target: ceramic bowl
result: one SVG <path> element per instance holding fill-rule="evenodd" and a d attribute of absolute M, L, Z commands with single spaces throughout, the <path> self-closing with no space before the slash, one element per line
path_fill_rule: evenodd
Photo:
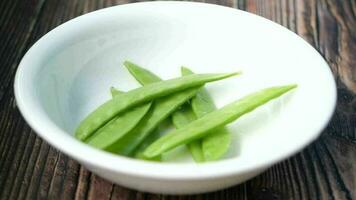
<path fill-rule="evenodd" d="M 150 192 L 176 194 L 198 193 L 216 190 L 237 184 L 255 176 L 274 164 L 293 155 L 317 138 L 332 116 L 336 100 L 336 91 L 333 76 L 327 64 L 314 48 L 298 36 L 285 28 L 264 18 L 238 10 L 209 4 L 181 2 L 147 2 L 130 4 L 103 9 L 78 17 L 59 26 L 44 36 L 26 53 L 19 66 L 15 81 L 15 92 L 17 104 L 22 114 L 28 123 L 39 136 L 51 145 L 83 165 L 93 172 L 111 181 L 127 187 Z M 151 162 L 127 158 L 95 149 L 75 139 L 72 134 L 81 120 L 92 110 L 110 98 L 109 88 L 113 86 L 126 91 L 139 86 L 122 65 L 124 60 L 130 60 L 143 66 L 165 79 L 180 76 L 180 65 L 188 66 L 197 73 L 243 71 L 243 75 L 206 85 L 219 108 L 249 93 L 268 86 L 297 83 L 297 89 L 241 118 L 228 126 L 233 136 L 233 140 L 230 150 L 222 160 L 203 164 L 195 164 L 183 147 L 164 155 L 164 162 Z"/>

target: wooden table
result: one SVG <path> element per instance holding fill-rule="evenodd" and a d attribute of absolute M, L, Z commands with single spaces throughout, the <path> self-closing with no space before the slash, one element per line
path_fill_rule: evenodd
<path fill-rule="evenodd" d="M 128 0 L 0 0 L 0 7 L 0 193 L 0 199 L 104 199 L 250 199 L 348 199 L 356 199 L 356 100 L 355 96 L 356 88 L 356 0 L 206 0 L 205 2 L 214 3 L 241 9 L 266 17 L 284 26 L 297 33 L 312 45 L 322 54 L 329 64 L 334 74 L 338 87 L 338 103 L 336 111 L 329 125 L 319 139 L 295 156 L 273 167 L 261 175 L 243 184 L 224 190 L 212 193 L 192 196 L 168 196 L 138 192 L 111 183 L 93 174 L 71 159 L 51 147 L 37 136 L 25 122 L 18 111 L 14 98 L 13 87 L 13 80 L 16 69 L 21 59 L 30 46 L 46 33 L 60 24 L 79 15 L 105 7 L 132 2 Z"/>

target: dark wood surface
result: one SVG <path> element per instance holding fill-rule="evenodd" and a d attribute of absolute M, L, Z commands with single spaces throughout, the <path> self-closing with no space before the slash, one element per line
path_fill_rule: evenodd
<path fill-rule="evenodd" d="M 13 80 L 16 69 L 21 59 L 30 46 L 46 33 L 60 24 L 72 18 L 94 10 L 110 6 L 132 2 L 128 0 L 0 0 L 0 199 L 150 199 L 246 199 L 251 200 L 278 199 L 282 200 L 289 199 L 356 199 L 356 100 L 355 96 L 356 88 L 356 0 L 208 0 L 204 2 L 219 4 L 237 8 L 263 16 L 283 25 L 298 34 L 311 44 L 322 54 L 329 64 L 334 74 L 338 88 L 338 102 L 336 111 L 330 123 L 320 138 L 295 156 L 271 168 L 261 175 L 245 183 L 223 190 L 211 193 L 191 196 L 169 196 L 139 192 L 115 185 L 93 174 L 71 159 L 51 147 L 37 136 L 25 122 L 17 109 L 13 92 Z"/>

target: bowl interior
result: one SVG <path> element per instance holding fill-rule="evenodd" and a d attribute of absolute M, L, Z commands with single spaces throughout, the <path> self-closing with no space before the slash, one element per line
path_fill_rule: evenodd
<path fill-rule="evenodd" d="M 316 137 L 332 113 L 335 99 L 334 83 L 328 67 L 319 54 L 300 38 L 282 27 L 259 17 L 243 12 L 216 6 L 200 5 L 167 4 L 161 7 L 154 4 L 137 5 L 133 6 L 122 6 L 99 11 L 73 20 L 59 27 L 41 39 L 27 56 L 37 54 L 36 67 L 32 67 L 31 76 L 26 83 L 35 91 L 36 106 L 52 122 L 67 134 L 72 134 L 79 123 L 89 112 L 110 98 L 109 87 L 114 86 L 121 90 L 127 91 L 140 86 L 122 65 L 124 60 L 130 60 L 143 66 L 165 79 L 180 76 L 180 66 L 187 66 L 197 73 L 243 71 L 243 75 L 206 85 L 218 107 L 222 106 L 254 91 L 270 86 L 295 83 L 299 86 L 297 90 L 250 113 L 228 126 L 233 135 L 233 142 L 226 158 L 242 162 L 261 159 L 272 159 L 293 152 Z M 184 147 L 169 153 L 165 157 L 168 162 L 192 162 Z"/>

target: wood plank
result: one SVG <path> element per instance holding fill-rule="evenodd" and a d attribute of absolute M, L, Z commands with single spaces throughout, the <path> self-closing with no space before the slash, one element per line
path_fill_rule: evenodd
<path fill-rule="evenodd" d="M 96 175 L 92 175 L 90 188 L 89 190 L 88 199 L 93 200 L 100 199 L 104 200 L 108 200 L 111 198 L 111 194 L 113 189 L 113 184 Z"/>
<path fill-rule="evenodd" d="M 89 190 L 88 188 L 89 186 L 91 173 L 83 167 L 81 167 L 80 170 L 79 176 L 77 182 L 78 182 L 75 194 L 75 199 L 80 200 L 88 199 L 87 198 L 88 194 L 87 194 Z"/>
<path fill-rule="evenodd" d="M 26 46 L 26 42 L 28 38 L 28 34 L 33 28 L 34 23 L 36 20 L 41 9 L 43 4 L 43 0 L 29 0 L 24 2 L 16 0 L 8 3 L 7 5 L 3 2 L 1 9 L 5 12 L 2 12 L 1 17 L 0 32 L 0 40 L 1 44 L 0 51 L 1 58 L 0 79 L 0 103 L 3 98 L 6 90 L 12 86 L 11 81 L 15 72 L 17 65 L 23 54 L 24 48 Z M 10 20 L 4 20 L 6 19 L 12 19 Z"/>
<path fill-rule="evenodd" d="M 337 64 L 337 68 L 338 74 L 342 82 L 346 85 L 348 89 L 355 93 L 356 91 L 356 58 L 355 54 L 356 50 L 356 23 L 355 4 L 351 5 L 350 1 L 341 2 L 337 0 L 325 0 L 326 6 L 336 21 L 337 21 L 339 34 L 338 43 L 339 58 Z"/>
<path fill-rule="evenodd" d="M 24 54 L 26 45 L 29 37 L 29 33 L 33 30 L 34 24 L 39 16 L 44 1 L 40 0 L 30 0 L 28 1 L 2 1 L 0 5 L 1 12 L 0 16 L 0 42 L 1 44 L 0 51 L 0 116 L 1 120 L 0 125 L 0 186 L 0 194 L 4 199 L 8 198 L 14 182 L 16 183 L 21 178 L 16 176 L 18 169 L 22 170 L 24 169 L 20 161 L 24 159 L 23 155 L 28 153 L 24 151 L 29 149 L 26 142 L 29 138 L 29 143 L 34 142 L 33 137 L 29 137 L 30 129 L 26 127 L 25 123 L 16 108 L 13 96 L 12 85 L 13 76 L 20 59 Z M 16 188 L 19 188 L 17 183 Z"/>

